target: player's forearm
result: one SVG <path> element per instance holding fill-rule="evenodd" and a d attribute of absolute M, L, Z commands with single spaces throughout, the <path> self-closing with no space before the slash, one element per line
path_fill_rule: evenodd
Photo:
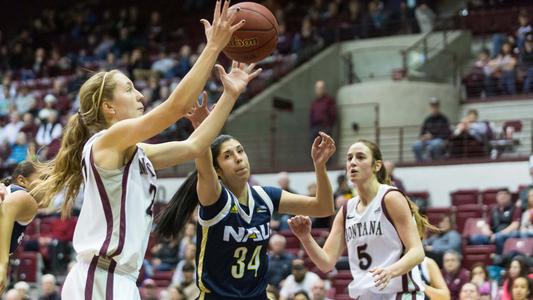
<path fill-rule="evenodd" d="M 315 204 L 313 208 L 314 216 L 323 217 L 332 215 L 335 211 L 334 210 L 333 191 L 329 180 L 325 166 L 316 166 L 315 168 L 317 187 L 317 193 L 315 201 Z"/>
<path fill-rule="evenodd" d="M 310 233 L 300 239 L 301 242 L 306 252 L 309 256 L 315 265 L 323 272 L 328 272 L 332 270 L 335 265 L 336 261 L 335 261 L 319 246 Z"/>
<path fill-rule="evenodd" d="M 208 45 L 200 55 L 195 63 L 168 98 L 162 105 L 168 105 L 169 112 L 178 112 L 181 116 L 187 113 L 197 99 L 211 74 L 214 65 L 220 52 L 216 47 Z"/>
<path fill-rule="evenodd" d="M 14 218 L 10 214 L 5 211 L 4 205 L 0 205 L 0 265 L 7 265 L 9 258 L 9 254 L 12 231 L 13 230 Z"/>
<path fill-rule="evenodd" d="M 189 140 L 193 142 L 197 151 L 196 156 L 201 155 L 207 150 L 212 142 L 222 129 L 237 99 L 238 95 L 234 95 L 224 92 L 217 103 L 217 104 L 213 110 L 197 129 L 193 132 L 189 138 Z"/>
<path fill-rule="evenodd" d="M 425 290 L 424 292 L 426 296 L 432 300 L 448 300 L 450 299 L 450 295 L 448 290 L 446 289 L 440 289 L 427 285 L 425 286 Z"/>
<path fill-rule="evenodd" d="M 410 271 L 423 261 L 425 254 L 422 245 L 417 246 L 410 249 L 397 261 L 393 264 L 387 267 L 391 272 L 393 277 L 400 276 L 409 272 Z"/>

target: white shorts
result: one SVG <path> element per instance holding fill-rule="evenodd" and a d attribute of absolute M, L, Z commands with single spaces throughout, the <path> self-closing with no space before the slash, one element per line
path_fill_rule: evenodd
<path fill-rule="evenodd" d="M 131 276 L 122 275 L 111 271 L 107 271 L 101 268 L 96 266 L 96 264 L 92 265 L 82 261 L 78 261 L 69 272 L 63 286 L 61 296 L 62 299 L 90 300 L 141 300 L 139 290 L 135 282 Z"/>

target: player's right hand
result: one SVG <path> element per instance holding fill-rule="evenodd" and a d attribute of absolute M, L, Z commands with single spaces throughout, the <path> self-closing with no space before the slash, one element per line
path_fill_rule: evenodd
<path fill-rule="evenodd" d="M 305 216 L 298 215 L 289 219 L 288 222 L 290 228 L 295 235 L 300 239 L 306 236 L 306 235 L 310 234 L 311 230 L 311 221 L 309 217 Z"/>
<path fill-rule="evenodd" d="M 221 11 L 221 0 L 217 0 L 216 3 L 213 18 L 213 23 L 211 24 L 208 20 L 204 19 L 200 20 L 204 27 L 208 45 L 215 47 L 218 51 L 222 51 L 229 42 L 234 32 L 243 26 L 245 22 L 245 20 L 240 21 L 234 25 L 232 25 L 235 20 L 237 10 L 229 11 L 229 1 L 225 0 Z"/>

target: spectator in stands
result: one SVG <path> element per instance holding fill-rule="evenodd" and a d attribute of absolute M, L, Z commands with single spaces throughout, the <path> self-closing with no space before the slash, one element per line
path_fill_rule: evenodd
<path fill-rule="evenodd" d="M 458 299 L 462 286 L 469 281 L 470 275 L 469 271 L 461 267 L 462 258 L 461 254 L 453 250 L 449 250 L 445 252 L 443 260 L 443 268 L 442 273 L 448 287 L 450 291 L 451 299 L 454 300 Z"/>
<path fill-rule="evenodd" d="M 142 287 L 143 287 L 141 297 L 142 300 L 159 300 L 158 291 L 156 283 L 153 279 L 148 279 L 143 280 Z"/>
<path fill-rule="evenodd" d="M 533 187 L 533 183 L 532 182 L 520 190 L 519 191 L 519 201 L 516 202 L 516 206 L 520 208 L 521 208 L 522 211 L 526 211 L 528 207 L 529 203 L 529 192 Z M 533 155 L 531 155 L 528 162 L 529 174 L 532 180 L 533 181 Z"/>
<path fill-rule="evenodd" d="M 479 112 L 475 109 L 470 109 L 460 123 L 458 123 L 455 129 L 453 134 L 454 138 L 460 137 L 461 138 L 465 135 L 471 137 L 480 142 L 482 142 L 488 138 L 488 134 L 490 129 L 487 123 L 479 120 Z"/>
<path fill-rule="evenodd" d="M 289 215 L 281 214 L 274 212 L 272 216 L 272 219 L 270 223 L 272 229 L 277 230 L 287 230 L 289 227 L 287 222 L 290 217 Z M 296 193 L 290 186 L 290 180 L 288 172 L 280 172 L 278 175 L 278 185 L 281 189 L 291 193 Z"/>
<path fill-rule="evenodd" d="M 5 300 L 25 300 L 22 296 L 18 291 L 14 289 L 11 289 L 7 291 L 5 295 Z"/>
<path fill-rule="evenodd" d="M 283 283 L 282 287 L 280 291 L 280 300 L 286 300 L 290 299 L 294 296 L 296 292 L 302 290 L 310 294 L 313 286 L 322 279 L 314 272 L 308 271 L 302 259 L 294 259 L 292 262 L 292 274 L 287 277 Z"/>
<path fill-rule="evenodd" d="M 500 54 L 490 62 L 490 66 L 495 69 L 496 77 L 499 77 L 498 87 L 506 94 L 512 95 L 516 94 L 516 72 L 515 68 L 517 63 L 517 61 L 513 54 L 513 47 L 509 42 L 505 42 L 502 46 Z"/>
<path fill-rule="evenodd" d="M 461 288 L 458 300 L 479 300 L 481 299 L 477 284 L 475 284 L 470 282 L 466 282 Z"/>
<path fill-rule="evenodd" d="M 346 179 L 346 175 L 345 174 L 341 174 L 337 176 L 337 187 L 334 193 L 334 198 L 336 199 L 339 197 L 350 199 L 352 198 L 352 188 L 350 188 Z"/>
<path fill-rule="evenodd" d="M 522 213 L 521 221 L 520 230 L 521 237 L 526 238 L 533 237 L 533 189 L 530 189 L 528 193 L 528 206 L 526 210 Z"/>
<path fill-rule="evenodd" d="M 36 141 L 39 146 L 47 146 L 55 140 L 61 138 L 63 131 L 63 127 L 58 118 L 58 112 L 54 110 L 51 110 L 46 121 L 41 124 L 38 129 L 36 137 Z"/>
<path fill-rule="evenodd" d="M 269 244 L 270 248 L 269 259 L 269 264 L 267 273 L 268 283 L 276 288 L 280 288 L 280 282 L 284 279 L 291 274 L 291 264 L 293 259 L 293 255 L 286 251 L 286 238 L 283 236 L 278 234 L 274 234 L 270 237 Z"/>
<path fill-rule="evenodd" d="M 309 17 L 305 17 L 302 21 L 301 30 L 294 35 L 292 48 L 294 53 L 298 55 L 300 61 L 304 61 L 311 57 L 311 56 L 317 49 L 321 48 L 323 44 L 323 40 L 318 34 L 313 26 L 311 19 Z"/>
<path fill-rule="evenodd" d="M 170 286 L 168 289 L 168 296 L 169 294 L 168 300 L 189 300 L 185 295 L 184 291 L 178 286 Z"/>
<path fill-rule="evenodd" d="M 35 112 L 36 104 L 36 100 L 34 96 L 30 93 L 30 91 L 29 87 L 25 84 L 23 84 L 19 89 L 19 91 L 17 95 L 14 100 L 15 104 L 16 104 L 17 110 L 21 115 L 27 112 L 31 112 L 33 115 Z"/>
<path fill-rule="evenodd" d="M 531 34 L 532 28 L 530 22 L 530 18 L 528 13 L 527 10 L 521 10 L 519 14 L 518 19 L 519 27 L 516 32 L 516 38 L 517 46 L 518 50 L 523 48 L 526 37 L 530 32 Z"/>
<path fill-rule="evenodd" d="M 439 266 L 443 267 L 443 256 L 448 250 L 452 250 L 458 252 L 456 253 L 461 253 L 461 235 L 457 231 L 453 229 L 452 221 L 450 215 L 446 214 L 442 214 L 438 227 L 440 231 L 429 237 L 428 239 L 424 240 L 425 255 L 435 260 Z"/>
<path fill-rule="evenodd" d="M 30 148 L 30 146 L 28 142 L 25 134 L 21 132 L 19 132 L 15 144 L 11 145 L 11 152 L 9 156 L 6 161 L 6 164 L 9 166 L 15 165 L 25 160 L 25 159 Z"/>
<path fill-rule="evenodd" d="M 387 172 L 387 174 L 392 185 L 396 187 L 400 190 L 404 192 L 406 191 L 402 181 L 398 178 L 394 176 L 393 171 L 394 173 L 395 166 L 394 162 L 390 161 L 391 160 L 387 160 L 385 161 L 384 162 L 384 166 Z"/>
<path fill-rule="evenodd" d="M 512 300 L 529 300 L 533 298 L 533 284 L 531 279 L 527 277 L 519 277 L 514 280 L 512 290 Z"/>
<path fill-rule="evenodd" d="M 196 299 L 200 295 L 200 291 L 196 284 L 195 279 L 195 265 L 191 262 L 186 262 L 183 266 L 182 270 L 183 274 L 183 280 L 179 286 L 183 291 L 187 299 Z"/>
<path fill-rule="evenodd" d="M 478 59 L 475 64 L 475 67 L 481 74 L 483 78 L 483 88 L 484 96 L 482 92 L 481 96 L 482 98 L 485 96 L 489 97 L 494 95 L 494 86 L 492 77 L 493 77 L 495 69 L 490 65 L 491 60 L 490 56 L 490 52 L 486 49 L 482 49 L 479 54 Z M 475 69 L 473 72 L 477 72 Z"/>
<path fill-rule="evenodd" d="M 0 94 L 0 118 L 2 118 L 8 115 L 10 110 L 11 104 L 12 106 L 13 101 L 10 95 L 9 94 L 9 89 L 3 89 L 3 90 Z"/>
<path fill-rule="evenodd" d="M 151 266 L 157 271 L 170 271 L 175 267 L 178 262 L 179 241 L 176 239 L 172 239 L 169 241 L 165 241 L 158 243 L 151 249 L 153 256 L 151 262 Z"/>
<path fill-rule="evenodd" d="M 435 160 L 439 159 L 443 156 L 447 142 L 451 134 L 450 125 L 448 119 L 440 110 L 440 102 L 438 98 L 432 97 L 429 102 L 431 113 L 424 121 L 420 133 L 419 139 L 413 146 L 413 151 L 418 162 L 426 160 Z M 426 152 L 428 153 L 426 157 Z"/>
<path fill-rule="evenodd" d="M 23 121 L 24 125 L 20 130 L 20 132 L 24 133 L 26 135 L 30 142 L 33 142 L 38 129 L 37 125 L 35 124 L 34 117 L 30 113 L 26 113 L 23 117 Z"/>
<path fill-rule="evenodd" d="M 312 287 L 312 291 L 311 296 L 312 294 L 311 300 L 330 300 L 330 299 L 326 297 L 326 291 L 325 282 L 322 280 L 318 280 Z"/>
<path fill-rule="evenodd" d="M 184 258 L 177 265 L 174 274 L 172 278 L 172 282 L 173 284 L 177 284 L 179 285 L 183 283 L 184 279 L 183 271 L 183 267 L 188 263 L 195 265 L 196 244 L 188 244 L 186 247 Z"/>
<path fill-rule="evenodd" d="M 311 299 L 306 291 L 301 290 L 297 292 L 296 292 L 292 298 L 290 299 L 295 300 L 311 300 Z"/>
<path fill-rule="evenodd" d="M 52 94 L 47 94 L 44 98 L 45 105 L 46 106 L 39 110 L 38 117 L 44 122 L 46 122 L 51 112 L 51 111 L 55 111 L 54 106 L 57 101 L 56 97 Z"/>
<path fill-rule="evenodd" d="M 0 128 L 0 144 L 3 143 L 14 144 L 21 129 L 24 125 L 24 123 L 20 120 L 20 116 L 18 112 L 14 111 L 10 113 L 10 122 L 2 128 Z"/>
<path fill-rule="evenodd" d="M 484 225 L 488 228 L 483 228 L 483 231 L 487 234 L 475 235 L 470 238 L 471 244 L 482 244 L 495 243 L 497 248 L 496 253 L 501 254 L 503 250 L 504 243 L 507 238 L 519 236 L 519 229 L 521 213 L 521 210 L 511 203 L 511 192 L 507 189 L 501 189 L 496 195 L 497 204 L 491 209 L 488 215 L 488 224 Z"/>
<path fill-rule="evenodd" d="M 29 294 L 30 292 L 30 286 L 27 282 L 23 281 L 19 281 L 14 285 L 14 289 L 17 290 L 22 297 L 23 300 L 29 300 L 30 298 Z"/>
<path fill-rule="evenodd" d="M 512 300 L 512 292 L 513 282 L 519 277 L 528 277 L 529 271 L 529 267 L 524 257 L 520 256 L 516 256 L 518 257 L 513 258 L 506 273 L 503 283 L 501 291 L 501 295 L 500 300 Z"/>
<path fill-rule="evenodd" d="M 178 257 L 181 261 L 185 256 L 185 251 L 187 247 L 188 244 L 196 244 L 196 223 L 192 221 L 191 221 L 186 224 L 183 237 L 180 239 L 179 244 L 179 250 Z"/>
<path fill-rule="evenodd" d="M 368 15 L 370 19 L 368 23 L 369 27 L 368 32 L 370 36 L 378 36 L 384 34 L 386 23 L 384 7 L 382 2 L 376 0 L 368 1 L 367 7 L 368 5 Z"/>
<path fill-rule="evenodd" d="M 46 274 L 42 276 L 41 283 L 41 295 L 39 296 L 39 300 L 61 300 L 60 294 L 58 293 L 56 283 L 56 278 L 54 275 L 50 274 Z"/>
<path fill-rule="evenodd" d="M 421 3 L 415 10 L 415 16 L 418 23 L 418 25 L 422 33 L 427 33 L 433 31 L 435 24 L 436 19 L 436 15 L 432 10 L 427 4 L 426 1 L 421 1 Z"/>
<path fill-rule="evenodd" d="M 315 100 L 312 102 L 310 112 L 310 142 L 312 143 L 320 131 L 324 132 L 331 136 L 333 129 L 337 122 L 337 113 L 336 102 L 334 98 L 327 94 L 326 84 L 322 79 L 315 82 Z"/>
<path fill-rule="evenodd" d="M 519 67 L 520 71 L 526 74 L 523 84 L 522 91 L 525 95 L 530 93 L 531 85 L 533 82 L 533 34 L 529 32 L 526 36 L 524 46 L 520 51 L 519 58 Z"/>
<path fill-rule="evenodd" d="M 484 264 L 480 263 L 476 263 L 472 268 L 471 273 L 471 277 L 470 282 L 475 284 L 478 288 L 479 293 L 482 300 L 491 300 L 491 285 L 489 280 L 489 276 L 486 268 Z"/>

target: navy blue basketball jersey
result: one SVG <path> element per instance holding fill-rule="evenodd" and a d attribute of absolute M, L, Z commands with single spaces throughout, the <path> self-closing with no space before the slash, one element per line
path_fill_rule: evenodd
<path fill-rule="evenodd" d="M 197 229 L 197 250 L 196 254 L 197 272 L 197 284 L 200 289 L 201 293 L 198 299 L 202 300 L 221 299 L 231 300 L 235 299 L 268 300 L 266 295 L 268 260 L 267 250 L 270 233 L 270 222 L 272 213 L 278 209 L 282 189 L 272 187 L 248 186 L 248 206 L 242 205 L 231 191 L 222 186 L 221 194 L 217 202 L 210 206 L 201 206 L 199 210 L 199 225 Z"/>
<path fill-rule="evenodd" d="M 24 232 L 29 222 L 26 224 L 21 224 L 15 220 L 12 232 L 10 244 L 10 248 L 9 252 L 10 254 L 14 252 L 22 240 L 24 236 Z M 7 187 L 7 189 L 8 193 L 12 193 L 20 190 L 25 191 L 27 190 L 17 185 L 12 184 Z"/>

